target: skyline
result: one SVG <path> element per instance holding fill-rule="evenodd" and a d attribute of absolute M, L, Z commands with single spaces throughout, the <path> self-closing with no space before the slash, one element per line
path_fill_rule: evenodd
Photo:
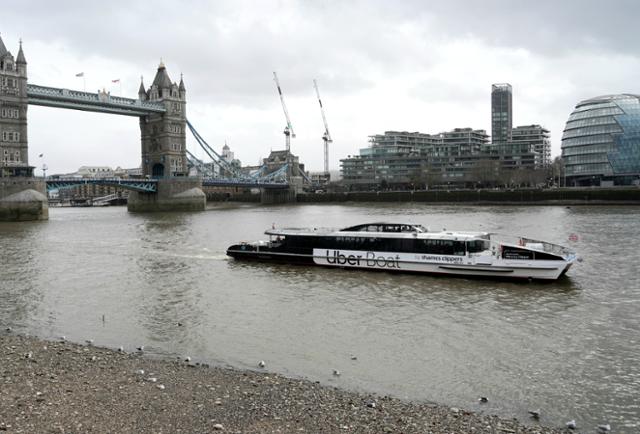
<path fill-rule="evenodd" d="M 284 119 L 272 73 L 277 71 L 297 138 L 292 140 L 292 150 L 312 172 L 323 169 L 322 135 L 324 128 L 312 81 L 317 79 L 333 140 L 329 150 L 331 171 L 339 170 L 339 161 L 367 146 L 368 136 L 390 130 L 435 133 L 466 127 L 490 131 L 491 83 L 509 82 L 513 87 L 513 125 L 540 124 L 551 131 L 552 155 L 559 155 L 562 127 L 578 101 L 604 94 L 633 93 L 634 73 L 640 65 L 640 55 L 634 45 L 632 19 L 639 6 L 624 0 L 605 5 L 594 2 L 540 2 L 535 5 L 494 0 L 480 6 L 468 1 L 422 6 L 418 1 L 392 5 L 381 2 L 323 2 L 316 4 L 292 1 L 268 2 L 257 5 L 247 2 L 192 2 L 182 11 L 168 2 L 159 2 L 151 9 L 117 0 L 107 13 L 94 5 L 71 1 L 54 6 L 46 2 L 10 0 L 3 5 L 0 29 L 6 48 L 16 55 L 20 37 L 28 61 L 29 83 L 82 90 L 93 92 L 104 87 L 113 94 L 136 98 L 141 74 L 148 88 L 162 58 L 173 82 L 183 73 L 187 92 L 187 117 L 213 147 L 220 150 L 226 141 L 244 165 L 254 165 L 271 150 L 284 149 Z M 29 106 L 30 163 L 39 169 L 44 161 L 52 172 L 72 172 L 82 165 L 135 167 L 140 165 L 140 134 L 138 122 L 131 118 Z M 194 140 L 187 136 L 188 149 L 200 156 Z M 599 25 L 601 21 L 616 22 L 615 28 Z"/>

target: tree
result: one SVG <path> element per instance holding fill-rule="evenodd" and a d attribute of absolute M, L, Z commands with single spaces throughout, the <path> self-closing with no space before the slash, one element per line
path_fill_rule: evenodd
<path fill-rule="evenodd" d="M 561 156 L 556 156 L 553 161 L 549 167 L 549 172 L 550 170 L 549 176 L 551 179 L 553 184 L 560 186 L 564 185 L 563 179 L 565 175 L 565 171 L 564 162 Z"/>
<path fill-rule="evenodd" d="M 470 171 L 469 181 L 484 187 L 489 187 L 494 186 L 500 181 L 500 163 L 496 160 L 485 159 L 481 160 L 478 160 Z"/>

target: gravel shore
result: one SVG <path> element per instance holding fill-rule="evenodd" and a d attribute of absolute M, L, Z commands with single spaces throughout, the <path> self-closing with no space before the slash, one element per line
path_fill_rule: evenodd
<path fill-rule="evenodd" d="M 515 421 L 438 405 L 408 402 L 399 399 L 354 393 L 304 380 L 286 378 L 276 374 L 202 366 L 183 361 L 156 360 L 139 353 L 129 354 L 98 347 L 47 341 L 0 331 L 0 432 L 23 433 L 254 433 L 450 433 L 558 433 L 564 431 L 536 426 L 525 426 Z"/>

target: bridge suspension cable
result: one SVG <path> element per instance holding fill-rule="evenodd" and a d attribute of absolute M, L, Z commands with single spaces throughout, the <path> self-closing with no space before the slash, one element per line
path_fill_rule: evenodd
<path fill-rule="evenodd" d="M 262 165 L 258 170 L 251 174 L 245 175 L 227 161 L 210 146 L 202 137 L 191 123 L 187 119 L 186 124 L 199 145 L 217 166 L 231 175 L 226 182 L 259 186 L 265 184 L 279 184 L 286 185 L 287 181 L 286 175 L 288 170 L 288 164 L 283 165 L 282 167 L 275 171 L 266 175 L 262 175 L 267 168 L 267 165 Z M 222 179 L 213 180 L 214 176 L 213 171 L 208 167 L 206 163 L 187 150 L 187 155 L 188 161 L 200 171 L 209 180 L 204 183 L 211 183 L 220 182 Z"/>
<path fill-rule="evenodd" d="M 190 165 L 194 166 L 203 176 L 212 177 L 215 175 L 211 166 L 207 167 L 207 165 L 201 160 L 188 150 L 186 150 L 187 155 L 187 159 Z"/>
<path fill-rule="evenodd" d="M 229 163 L 209 145 L 202 137 L 187 119 L 186 123 L 192 134 L 198 143 L 211 159 L 216 164 L 222 169 L 227 171 L 233 175 L 233 177 L 241 179 L 243 176 L 236 168 Z"/>

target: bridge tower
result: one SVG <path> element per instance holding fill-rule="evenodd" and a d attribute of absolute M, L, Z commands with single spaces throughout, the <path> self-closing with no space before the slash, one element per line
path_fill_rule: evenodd
<path fill-rule="evenodd" d="M 27 90 L 27 64 L 21 44 L 15 61 L 12 55 L 5 47 L 1 38 L 0 40 L 0 162 L 0 166 L 4 176 L 32 176 L 33 168 L 28 166 L 27 121 L 27 109 L 28 105 Z"/>
<path fill-rule="evenodd" d="M 206 198 L 201 188 L 202 182 L 201 178 L 188 177 L 186 149 L 186 90 L 182 76 L 179 85 L 171 81 L 164 64 L 161 60 L 151 86 L 146 91 L 142 80 L 138 93 L 139 100 L 160 103 L 165 107 L 165 113 L 155 113 L 140 117 L 140 121 L 143 175 L 158 179 L 157 193 L 153 194 L 133 192 L 129 195 L 128 204 L 129 211 L 139 212 L 154 211 L 190 211 L 205 210 Z"/>
<path fill-rule="evenodd" d="M 147 116 L 140 118 L 143 174 L 152 177 L 164 177 L 187 176 L 186 139 L 186 92 L 182 76 L 179 85 L 171 82 L 164 63 L 161 62 L 158 68 L 152 84 L 146 92 L 142 81 L 138 94 L 140 101 L 147 101 L 160 102 L 165 106 L 166 112 Z"/>
<path fill-rule="evenodd" d="M 27 116 L 28 100 L 27 91 L 27 62 L 20 42 L 18 53 L 15 58 L 7 49 L 0 36 L 0 221 L 48 219 L 48 205 L 45 193 L 46 189 L 44 180 L 33 178 L 33 167 L 29 166 L 28 157 Z"/>

